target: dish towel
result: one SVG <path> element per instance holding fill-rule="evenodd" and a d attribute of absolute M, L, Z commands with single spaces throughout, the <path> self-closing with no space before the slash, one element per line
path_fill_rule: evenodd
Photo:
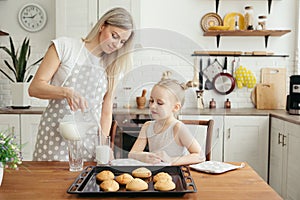
<path fill-rule="evenodd" d="M 241 165 L 239 166 L 234 165 L 227 163 L 216 161 L 206 161 L 204 162 L 192 165 L 190 165 L 190 169 L 191 168 L 198 171 L 203 172 L 215 174 L 219 174 L 222 173 L 236 169 L 245 167 L 245 163 L 241 163 Z"/>

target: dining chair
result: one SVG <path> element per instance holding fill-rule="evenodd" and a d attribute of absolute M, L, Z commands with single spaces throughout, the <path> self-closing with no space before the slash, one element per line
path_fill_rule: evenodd
<path fill-rule="evenodd" d="M 116 120 L 112 120 L 112 122 L 110 130 L 110 136 L 111 148 L 114 149 L 115 138 L 116 136 L 118 124 Z"/>
<path fill-rule="evenodd" d="M 197 133 L 193 134 L 197 139 L 196 134 L 202 134 L 199 132 L 203 130 L 203 128 L 198 128 L 198 126 L 203 127 L 206 129 L 205 140 L 204 144 L 205 146 L 205 151 L 206 161 L 210 161 L 211 159 L 212 142 L 212 138 L 213 130 L 214 120 L 210 119 L 211 120 L 181 120 L 182 122 L 188 126 L 188 128 L 191 126 L 196 126 L 191 130 L 196 130 L 196 132 Z M 202 139 L 201 137 L 200 140 Z"/>

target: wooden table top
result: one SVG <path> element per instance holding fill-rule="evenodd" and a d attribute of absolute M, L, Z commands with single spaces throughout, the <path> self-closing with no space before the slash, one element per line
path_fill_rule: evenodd
<path fill-rule="evenodd" d="M 67 194 L 68 189 L 80 172 L 69 172 L 68 167 L 68 162 L 23 162 L 18 171 L 12 170 L 5 170 L 2 184 L 0 187 L 0 200 L 25 199 L 58 199 L 96 199 L 92 197 L 85 197 L 74 194 Z M 191 170 L 191 174 L 196 184 L 198 192 L 194 193 L 188 193 L 183 196 L 177 197 L 159 197 L 154 199 L 176 199 L 227 200 L 241 200 L 256 200 L 260 199 L 264 200 L 273 199 L 271 200 L 282 199 L 248 164 L 243 168 L 217 175 L 202 173 Z M 111 199 L 122 199 L 122 197 L 104 197 Z M 141 197 L 144 199 L 153 199 L 153 197 Z M 94 165 L 94 163 L 85 163 L 86 166 L 90 165 Z M 128 200 L 128 196 L 123 198 Z"/>

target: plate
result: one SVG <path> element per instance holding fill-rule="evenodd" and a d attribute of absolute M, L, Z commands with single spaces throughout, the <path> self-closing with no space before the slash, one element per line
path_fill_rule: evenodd
<path fill-rule="evenodd" d="M 212 26 L 207 29 L 209 30 L 227 30 L 231 27 L 227 26 Z"/>
<path fill-rule="evenodd" d="M 239 166 L 234 165 L 227 163 L 216 161 L 208 161 L 197 164 L 191 165 L 190 164 L 190 168 L 191 168 L 195 170 L 207 173 L 218 174 L 233 170 L 235 169 L 242 168 L 245 166 L 245 163 L 241 163 L 241 165 Z"/>
<path fill-rule="evenodd" d="M 208 32 L 208 28 L 214 26 L 221 26 L 223 25 L 223 21 L 221 17 L 216 13 L 210 12 L 212 13 L 208 13 L 203 16 L 201 20 L 201 26 L 202 30 L 206 32 L 207 30 Z"/>
<path fill-rule="evenodd" d="M 240 31 L 241 30 L 245 30 L 245 23 L 244 16 L 240 13 L 236 12 L 233 12 L 226 14 L 224 18 L 224 26 L 228 26 L 230 27 L 229 30 L 235 30 L 235 17 L 238 16 L 239 18 L 239 23 L 238 23 Z"/>

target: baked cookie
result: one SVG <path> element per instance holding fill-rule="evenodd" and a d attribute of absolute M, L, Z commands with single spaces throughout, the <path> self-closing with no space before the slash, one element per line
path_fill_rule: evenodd
<path fill-rule="evenodd" d="M 127 184 L 126 185 L 126 190 L 135 191 L 140 191 L 147 190 L 148 188 L 148 184 L 143 180 L 139 178 L 135 178 L 132 180 Z"/>
<path fill-rule="evenodd" d="M 147 178 L 151 177 L 152 173 L 150 170 L 144 167 L 139 167 L 141 168 L 138 168 L 132 171 L 132 175 L 137 178 Z"/>
<path fill-rule="evenodd" d="M 153 177 L 153 182 L 156 182 L 160 180 L 170 180 L 171 182 L 172 178 L 168 173 L 164 172 L 160 172 L 154 176 Z"/>
<path fill-rule="evenodd" d="M 167 191 L 174 190 L 176 187 L 175 183 L 171 180 L 168 180 L 165 179 L 157 181 L 154 185 L 154 189 L 160 191 Z"/>
<path fill-rule="evenodd" d="M 112 180 L 114 179 L 114 175 L 111 171 L 107 170 L 104 170 L 102 171 L 96 175 L 96 179 L 99 181 Z"/>
<path fill-rule="evenodd" d="M 124 185 L 125 185 L 130 182 L 133 178 L 130 174 L 126 173 L 124 173 L 120 175 L 115 178 L 115 179 L 119 184 Z"/>
<path fill-rule="evenodd" d="M 103 181 L 100 185 L 100 188 L 104 191 L 114 192 L 119 190 L 119 185 L 115 180 L 109 179 L 111 180 L 107 180 Z"/>

